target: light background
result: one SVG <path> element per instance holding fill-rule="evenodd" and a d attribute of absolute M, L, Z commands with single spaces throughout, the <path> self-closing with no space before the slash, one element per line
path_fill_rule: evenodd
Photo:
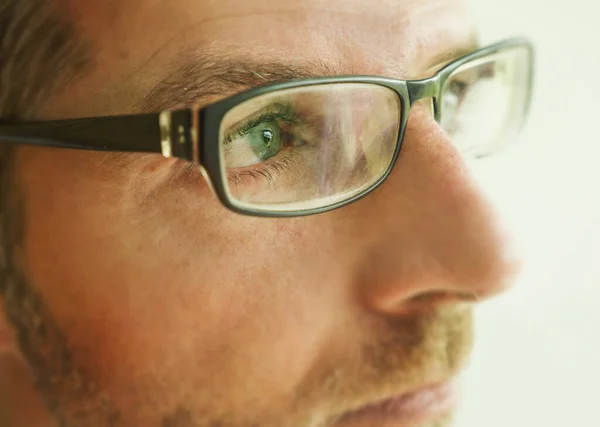
<path fill-rule="evenodd" d="M 600 427 L 600 135 L 600 4 L 591 0 L 470 0 L 474 16 L 479 23 L 483 42 L 492 42 L 515 34 L 529 36 L 536 44 L 538 53 L 535 98 L 528 128 L 517 146 L 505 155 L 477 166 L 476 171 L 485 187 L 511 221 L 522 241 L 527 261 L 525 271 L 516 288 L 504 297 L 485 304 L 478 310 L 477 347 L 463 383 L 464 401 L 458 420 L 458 427 Z"/>

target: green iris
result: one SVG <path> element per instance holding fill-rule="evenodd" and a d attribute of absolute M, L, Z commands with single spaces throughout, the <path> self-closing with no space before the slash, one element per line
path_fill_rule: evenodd
<path fill-rule="evenodd" d="M 261 161 L 264 161 L 277 155 L 281 149 L 281 129 L 276 121 L 270 121 L 258 124 L 248 132 L 247 137 L 249 143 L 254 152 Z"/>

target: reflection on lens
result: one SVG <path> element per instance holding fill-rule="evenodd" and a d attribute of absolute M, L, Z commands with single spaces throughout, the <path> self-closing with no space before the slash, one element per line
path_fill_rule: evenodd
<path fill-rule="evenodd" d="M 483 58 L 458 68 L 445 83 L 441 99 L 441 125 L 449 135 L 459 151 L 477 156 L 484 156 L 492 154 L 499 148 L 516 138 L 522 126 L 529 100 L 531 59 L 529 49 L 518 47 Z"/>
<path fill-rule="evenodd" d="M 389 169 L 397 145 L 401 114 L 401 104 L 398 95 L 389 88 L 373 84 L 337 83 L 282 90 L 254 98 L 235 107 L 226 114 L 220 126 L 220 148 L 227 190 L 231 200 L 240 208 L 275 211 L 301 211 L 326 207 L 361 194 L 375 184 Z"/>

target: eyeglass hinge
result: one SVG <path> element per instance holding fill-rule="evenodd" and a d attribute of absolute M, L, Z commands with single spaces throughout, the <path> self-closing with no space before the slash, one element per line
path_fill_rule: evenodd
<path fill-rule="evenodd" d="M 171 122 L 172 120 L 171 111 L 162 111 L 159 116 L 159 122 L 161 141 L 161 152 L 164 157 L 169 158 L 173 155 L 171 135 Z"/>
<path fill-rule="evenodd" d="M 196 162 L 197 158 L 195 151 L 197 150 L 197 138 L 193 114 L 192 110 L 179 110 L 175 111 L 162 111 L 159 116 L 159 121 L 161 140 L 161 152 L 165 158 L 175 157 Z"/>

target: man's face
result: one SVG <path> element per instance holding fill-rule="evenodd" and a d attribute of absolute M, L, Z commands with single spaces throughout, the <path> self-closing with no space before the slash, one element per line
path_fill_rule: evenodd
<path fill-rule="evenodd" d="M 24 147 L 17 151 L 14 183 L 23 210 L 23 238 L 18 251 L 23 278 L 19 295 L 5 298 L 10 314 L 20 322 L 25 354 L 39 380 L 39 388 L 57 417 L 67 426 L 262 427 L 446 426 L 454 405 L 445 392 L 398 397 L 434 385 L 451 382 L 464 366 L 471 347 L 471 301 L 496 294 L 509 284 L 518 265 L 499 222 L 449 140 L 423 104 L 412 111 L 400 159 L 388 180 L 371 195 L 342 209 L 310 217 L 287 219 L 263 219 L 232 214 L 219 203 L 198 171 L 156 155 L 112 154 Z M 340 74 L 372 74 L 404 79 L 430 76 L 438 58 L 473 49 L 473 29 L 463 8 L 454 0 L 309 0 L 301 2 L 266 0 L 64 1 L 92 50 L 94 64 L 62 94 L 47 101 L 41 118 L 50 119 L 141 112 L 157 85 L 171 84 L 190 89 L 189 99 L 162 100 L 174 107 L 217 100 L 242 89 L 237 85 L 204 95 L 193 88 L 201 76 L 188 76 L 189 81 L 176 81 L 193 62 L 266 63 Z"/>

